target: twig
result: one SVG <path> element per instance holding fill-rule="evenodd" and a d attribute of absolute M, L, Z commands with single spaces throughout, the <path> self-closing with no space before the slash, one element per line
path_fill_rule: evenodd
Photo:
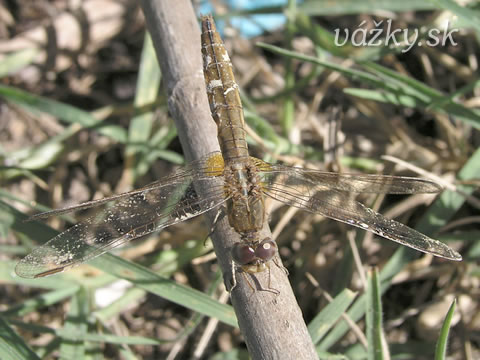
<path fill-rule="evenodd" d="M 218 150 L 218 143 L 216 138 L 217 130 L 209 110 L 202 70 L 199 26 L 190 1 L 156 1 L 142 0 L 142 6 L 157 54 L 167 89 L 169 110 L 175 120 L 182 146 L 189 160 L 200 158 L 210 152 Z M 257 291 L 253 293 L 243 276 L 238 276 L 238 283 L 232 294 L 232 301 L 241 329 L 252 359 L 317 359 L 316 353 L 286 275 L 279 267 L 271 265 L 271 275 L 267 270 L 250 280 L 266 289 L 270 275 L 272 287 L 280 292 L 279 296 L 267 291 Z M 231 269 L 231 259 L 230 250 L 234 243 L 240 241 L 239 235 L 231 229 L 224 218 L 216 226 L 212 238 L 217 257 L 226 279 L 230 279 Z M 268 227 L 264 229 L 265 236 L 271 236 Z M 208 214 L 211 222 L 216 214 Z"/>

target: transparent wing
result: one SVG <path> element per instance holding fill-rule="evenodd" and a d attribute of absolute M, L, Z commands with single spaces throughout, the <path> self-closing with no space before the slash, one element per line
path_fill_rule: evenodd
<path fill-rule="evenodd" d="M 95 207 L 94 214 L 56 236 L 43 245 L 35 249 L 18 263 L 15 270 L 20 277 L 35 278 L 53 274 L 92 259 L 119 245 L 139 237 L 191 218 L 203 213 L 225 202 L 223 181 L 215 178 L 223 173 L 223 167 L 213 156 L 202 160 L 190 163 L 186 168 L 141 189 L 104 199 L 41 214 L 35 218 L 61 214 L 66 212 Z M 206 190 L 200 195 L 195 191 L 194 183 Z"/>
<path fill-rule="evenodd" d="M 202 159 L 188 163 L 187 165 L 169 175 L 164 177 L 160 180 L 153 182 L 141 188 L 120 194 L 114 195 L 106 198 L 89 201 L 64 208 L 51 210 L 30 216 L 26 221 L 31 221 L 61 215 L 68 213 L 87 209 L 100 206 L 115 201 L 120 201 L 150 189 L 160 188 L 170 183 L 177 183 L 186 182 L 194 180 L 210 179 L 213 177 L 222 175 L 224 170 L 224 165 L 223 158 L 220 152 L 212 152 Z"/>
<path fill-rule="evenodd" d="M 259 167 L 270 174 L 281 174 L 283 178 L 287 175 L 289 177 L 288 181 L 293 187 L 297 181 L 301 184 L 310 183 L 315 186 L 323 186 L 330 189 L 335 189 L 340 191 L 358 193 L 401 194 L 428 193 L 437 193 L 442 191 L 443 189 L 440 185 L 432 181 L 425 179 L 410 177 L 380 175 L 362 174 L 345 174 L 308 169 L 291 167 L 277 164 L 268 164 L 256 158 L 256 163 L 261 162 Z"/>
<path fill-rule="evenodd" d="M 409 227 L 398 222 L 387 218 L 354 200 L 346 191 L 357 192 L 384 193 L 398 193 L 437 192 L 441 188 L 434 183 L 424 179 L 386 176 L 336 174 L 312 170 L 292 168 L 286 166 L 265 164 L 260 166 L 265 195 L 289 205 L 318 214 L 355 226 L 414 249 L 452 260 L 461 260 L 461 255 L 441 242 L 430 238 Z"/>

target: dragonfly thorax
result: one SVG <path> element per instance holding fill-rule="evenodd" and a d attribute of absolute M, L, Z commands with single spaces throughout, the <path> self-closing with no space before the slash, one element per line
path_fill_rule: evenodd
<path fill-rule="evenodd" d="M 227 212 L 230 225 L 244 238 L 248 237 L 252 239 L 252 234 L 262 230 L 265 219 L 265 210 L 261 184 L 256 166 L 249 158 L 245 161 L 237 163 L 225 168 L 225 189 L 226 195 L 230 198 L 227 204 Z"/>

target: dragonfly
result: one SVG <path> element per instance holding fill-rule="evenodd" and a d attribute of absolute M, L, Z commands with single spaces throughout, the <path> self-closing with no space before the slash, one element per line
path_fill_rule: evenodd
<path fill-rule="evenodd" d="M 202 32 L 201 36 L 203 65 L 207 94 L 213 119 L 217 125 L 219 142 L 221 151 L 212 153 L 144 187 L 129 192 L 60 209 L 53 210 L 31 216 L 28 220 L 36 220 L 76 211 L 90 209 L 93 213 L 34 250 L 17 264 L 15 270 L 18 275 L 25 278 L 40 278 L 58 273 L 88 261 L 127 242 L 216 209 L 225 209 L 230 226 L 240 235 L 240 241 L 231 248 L 232 267 L 251 274 L 267 270 L 278 252 L 276 242 L 268 237 L 262 238 L 260 232 L 267 218 L 264 201 L 268 198 L 366 230 L 387 239 L 434 256 L 456 261 L 463 259 L 460 254 L 443 243 L 427 236 L 399 222 L 385 217 L 355 200 L 351 193 L 399 194 L 438 193 L 443 189 L 437 183 L 421 178 L 364 174 L 336 173 L 269 163 L 249 155 L 242 107 L 238 86 L 235 81 L 231 61 L 210 14 L 201 19 Z"/>

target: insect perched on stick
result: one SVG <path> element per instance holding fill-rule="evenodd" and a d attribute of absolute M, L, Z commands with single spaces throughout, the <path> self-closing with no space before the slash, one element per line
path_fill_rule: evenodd
<path fill-rule="evenodd" d="M 20 277 L 37 278 L 54 274 L 92 259 L 128 241 L 181 222 L 221 206 L 225 206 L 230 226 L 240 235 L 240 241 L 232 249 L 233 270 L 238 268 L 247 273 L 255 273 L 267 270 L 277 254 L 277 246 L 271 238 L 262 238 L 260 231 L 267 218 L 264 199 L 268 197 L 289 205 L 364 229 L 385 238 L 426 253 L 451 260 L 460 261 L 461 255 L 446 245 L 394 220 L 388 219 L 353 199 L 351 193 L 403 194 L 426 193 L 438 193 L 443 189 L 434 182 L 421 178 L 375 175 L 342 174 L 268 163 L 249 155 L 246 139 L 243 112 L 238 86 L 235 81 L 231 62 L 211 16 L 203 16 L 202 21 L 202 50 L 206 88 L 212 114 L 218 128 L 218 138 L 221 150 L 196 161 L 188 163 L 185 167 L 142 188 L 122 194 L 32 216 L 30 220 L 38 219 L 90 208 L 95 209 L 94 214 L 66 230 L 34 250 L 17 264 L 15 271 Z M 206 191 L 196 192 L 199 185 Z"/>

